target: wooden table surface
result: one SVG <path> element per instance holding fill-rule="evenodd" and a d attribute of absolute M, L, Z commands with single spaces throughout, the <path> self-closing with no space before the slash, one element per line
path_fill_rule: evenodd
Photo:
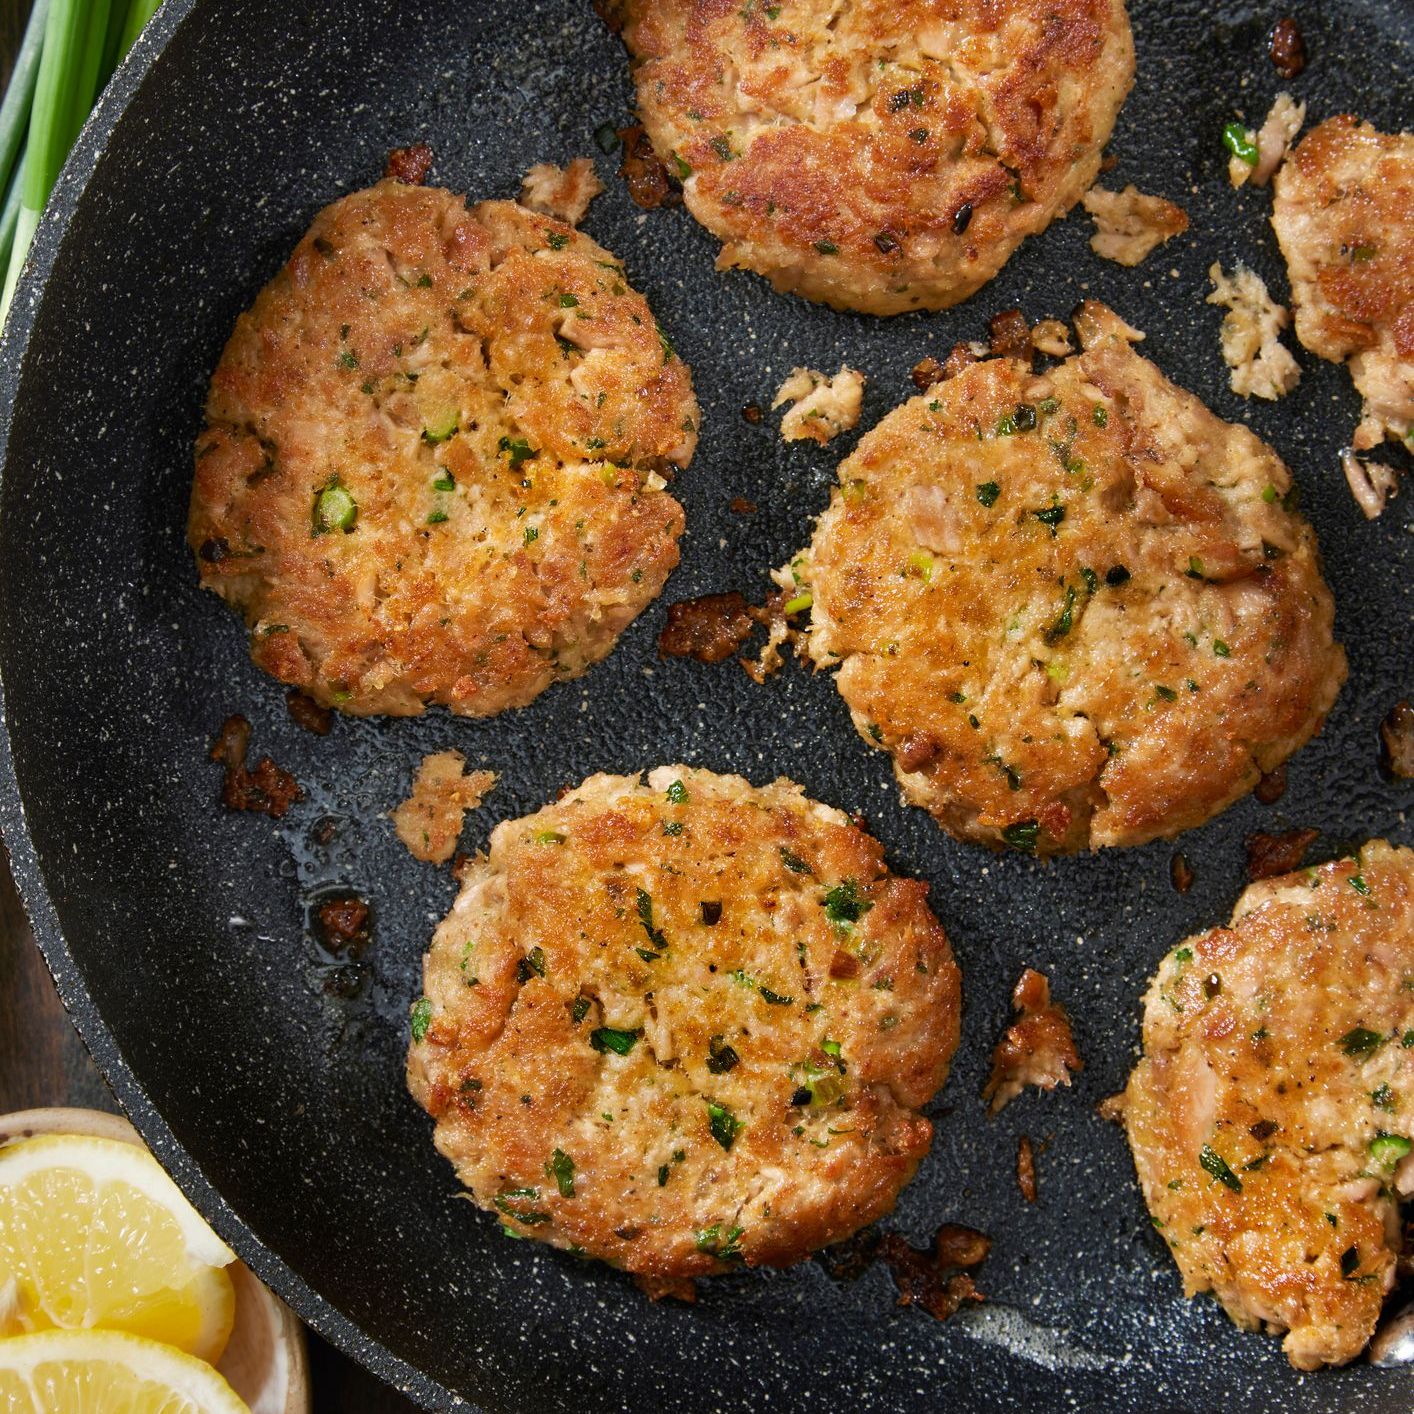
<path fill-rule="evenodd" d="M 46 1106 L 68 1106 L 118 1111 L 118 1106 L 69 1021 L 33 938 L 10 876 L 8 860 L 0 848 L 0 1113 Z M 310 1350 L 316 1414 L 410 1414 L 415 1407 L 311 1333 Z M 0 5 L 0 79 L 6 79 L 29 6 L 29 0 L 4 0 Z"/>

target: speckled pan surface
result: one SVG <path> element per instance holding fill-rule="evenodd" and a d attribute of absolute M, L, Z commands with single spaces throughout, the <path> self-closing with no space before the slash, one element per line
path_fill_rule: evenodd
<path fill-rule="evenodd" d="M 1140 994 L 1159 954 L 1188 933 L 1226 918 L 1243 881 L 1242 836 L 1255 829 L 1315 824 L 1321 853 L 1374 833 L 1409 842 L 1409 790 L 1378 775 L 1376 725 L 1410 689 L 1411 492 L 1366 524 L 1339 478 L 1335 454 L 1358 412 L 1345 372 L 1304 356 L 1301 390 L 1281 405 L 1243 405 L 1228 392 L 1204 271 L 1244 257 L 1285 292 L 1262 192 L 1229 190 L 1216 134 L 1236 106 L 1258 119 L 1278 86 L 1263 43 L 1281 8 L 1144 0 L 1134 6 L 1139 79 L 1114 136 L 1115 173 L 1185 204 L 1193 229 L 1132 272 L 1094 259 L 1074 216 L 1028 244 L 980 296 L 947 314 L 876 322 L 774 296 L 756 277 L 712 273 L 715 243 L 680 211 L 639 214 L 611 172 L 586 228 L 622 258 L 693 370 L 705 413 L 702 450 L 676 486 L 690 526 L 667 598 L 761 584 L 764 571 L 805 541 L 843 451 L 780 445 L 772 423 L 742 420 L 794 363 L 868 371 L 865 426 L 910 392 L 908 369 L 1015 303 L 1036 319 L 1096 294 L 1149 333 L 1143 351 L 1225 417 L 1244 417 L 1290 461 L 1323 546 L 1352 675 L 1323 735 L 1292 762 L 1288 794 L 1272 808 L 1248 799 L 1184 841 L 1198 881 L 1185 897 L 1169 887 L 1169 845 L 1042 863 L 964 848 L 900 804 L 884 758 L 857 740 L 831 682 L 791 667 L 758 689 L 736 668 L 654 660 L 662 604 L 642 615 L 606 664 L 493 721 L 341 722 L 322 740 L 293 725 L 274 686 L 249 665 L 236 619 L 198 587 L 181 535 L 204 385 L 230 325 L 324 203 L 377 175 L 387 146 L 426 138 L 437 152 L 436 178 L 481 196 L 511 194 L 529 162 L 593 152 L 593 128 L 628 111 L 626 64 L 586 3 L 170 1 L 92 123 L 47 220 L 0 359 L 7 445 L 0 504 L 0 664 L 5 710 L 0 818 L 46 953 L 82 1031 L 149 1142 L 243 1257 L 313 1323 L 433 1409 L 465 1400 L 490 1410 L 927 1409 L 1408 1410 L 1412 1376 L 1360 1367 L 1304 1378 L 1287 1367 L 1276 1341 L 1238 1334 L 1210 1301 L 1183 1302 L 1176 1271 L 1147 1222 L 1121 1133 L 1095 1117 L 1094 1102 L 1121 1086 L 1137 1045 Z M 467 823 L 468 844 L 594 770 L 627 771 L 678 758 L 763 781 L 784 771 L 821 800 L 865 812 L 897 869 L 927 878 L 964 970 L 964 1044 L 938 1105 L 936 1145 L 890 1223 L 920 1244 L 947 1219 L 980 1227 L 997 1241 L 979 1279 L 989 1304 L 945 1325 L 896 1307 L 883 1269 L 837 1284 L 820 1265 L 713 1281 L 695 1308 L 648 1304 L 623 1277 L 502 1236 L 456 1189 L 401 1081 L 407 1014 L 422 949 L 454 886 L 398 846 L 387 818 L 422 752 L 450 745 L 504 773 L 501 786 Z M 1402 0 L 1298 4 L 1313 62 L 1293 87 L 1317 119 L 1344 108 L 1397 127 L 1414 26 Z M 989 1123 L 978 1095 L 1018 971 L 1041 966 L 1072 1013 L 1087 1067 L 1071 1091 L 1024 1098 Z M 252 718 L 256 745 L 296 772 L 308 796 L 283 822 L 222 813 L 206 746 L 230 711 Z M 363 890 L 376 905 L 376 938 L 357 997 L 332 996 L 306 923 L 312 900 L 335 886 Z M 1025 1205 L 1012 1175 L 1018 1134 L 1042 1141 L 1039 1205 Z M 324 817 L 338 821 L 332 844 L 313 843 Z M 728 512 L 738 495 L 761 506 L 754 517 Z"/>

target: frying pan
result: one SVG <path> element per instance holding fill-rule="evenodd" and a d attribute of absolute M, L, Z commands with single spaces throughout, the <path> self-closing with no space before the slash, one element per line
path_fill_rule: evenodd
<path fill-rule="evenodd" d="M 1169 885 L 1171 844 L 1046 863 L 961 846 L 899 801 L 884 757 L 861 744 L 830 681 L 792 666 L 758 688 L 738 668 L 655 659 L 662 604 L 642 615 L 607 662 L 495 720 L 341 721 L 321 740 L 289 721 L 279 689 L 250 666 L 236 619 L 197 587 L 182 530 L 204 386 L 235 316 L 275 271 L 320 205 L 377 177 L 389 146 L 426 139 L 437 153 L 434 180 L 479 196 L 512 194 L 529 163 L 591 153 L 597 125 L 625 120 L 631 103 L 623 53 L 581 0 L 361 0 L 169 0 L 89 122 L 42 225 L 0 356 L 4 467 L 0 493 L 0 820 L 39 940 L 75 1022 L 142 1135 L 223 1236 L 309 1323 L 432 1410 L 941 1409 L 1408 1410 L 1414 1391 L 1407 1371 L 1293 1372 L 1272 1340 L 1237 1332 L 1209 1298 L 1189 1303 L 1142 1206 L 1122 1136 L 1093 1113 L 1134 1061 L 1140 994 L 1159 956 L 1188 932 L 1225 920 L 1243 883 L 1243 835 L 1258 829 L 1318 826 L 1318 856 L 1374 834 L 1409 841 L 1409 788 L 1379 775 L 1376 726 L 1411 686 L 1408 499 L 1366 524 L 1336 466 L 1358 408 L 1344 371 L 1304 356 L 1301 388 L 1280 404 L 1244 404 L 1229 393 L 1204 272 L 1244 258 L 1285 294 L 1262 192 L 1228 189 L 1218 132 L 1235 111 L 1259 121 L 1279 85 L 1263 49 L 1278 7 L 1137 0 L 1138 83 L 1118 124 L 1110 186 L 1133 180 L 1186 206 L 1192 230 L 1131 271 L 1094 259 L 1079 216 L 1030 241 L 983 294 L 947 313 L 876 321 L 776 297 L 755 276 L 714 274 L 715 244 L 680 211 L 638 213 L 611 172 L 586 228 L 622 258 L 693 370 L 705 413 L 702 450 L 676 484 L 690 527 L 669 599 L 740 586 L 749 593 L 806 538 L 848 444 L 789 447 L 741 415 L 797 363 L 832 370 L 846 360 L 870 374 L 863 427 L 908 394 L 911 364 L 982 332 L 986 314 L 1017 304 L 1034 320 L 1096 295 L 1149 334 L 1143 351 L 1226 418 L 1246 420 L 1289 460 L 1322 543 L 1352 676 L 1321 736 L 1291 763 L 1289 791 L 1274 807 L 1247 799 L 1181 842 L 1198 878 L 1186 896 Z M 943 1324 L 897 1305 L 885 1270 L 837 1280 L 823 1263 L 712 1280 L 695 1306 L 648 1303 L 621 1274 L 513 1240 L 462 1200 L 401 1080 L 408 1014 L 423 948 L 455 885 L 398 846 L 387 818 L 422 753 L 452 745 L 504 775 L 464 839 L 478 848 L 496 819 L 525 812 L 594 770 L 631 771 L 678 759 L 764 781 L 785 772 L 822 800 L 865 813 L 898 869 L 927 878 L 964 970 L 964 1044 L 934 1113 L 936 1143 L 888 1224 L 922 1246 L 942 1221 L 966 1222 L 996 1239 L 979 1279 L 988 1303 Z M 1406 121 L 1413 24 L 1405 0 L 1330 0 L 1296 7 L 1313 62 L 1292 87 L 1318 118 L 1349 108 L 1390 129 Z M 1073 1015 L 1086 1068 L 1069 1091 L 1026 1096 L 989 1123 L 977 1093 L 1023 966 L 1043 968 Z M 222 718 L 238 710 L 307 794 L 282 822 L 222 812 L 207 747 Z M 373 901 L 376 942 L 353 971 L 321 952 L 308 923 L 321 895 L 343 887 Z M 1041 1144 L 1039 1204 L 1022 1201 L 1011 1167 L 1021 1133 Z"/>

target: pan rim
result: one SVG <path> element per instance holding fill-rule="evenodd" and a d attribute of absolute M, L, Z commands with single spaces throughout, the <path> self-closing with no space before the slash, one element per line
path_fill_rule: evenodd
<path fill-rule="evenodd" d="M 188 1199 L 249 1268 L 322 1338 L 425 1409 L 483 1411 L 395 1354 L 316 1291 L 262 1241 L 235 1212 L 178 1139 L 142 1086 L 98 1009 L 66 941 L 28 825 L 11 746 L 4 679 L 0 671 L 0 839 L 8 853 L 12 877 L 41 954 L 69 1018 L 124 1113 Z M 54 266 L 67 241 L 72 220 L 133 98 L 149 79 L 175 37 L 187 24 L 199 24 L 202 0 L 165 0 L 105 89 L 68 156 L 38 225 L 0 342 L 0 488 L 3 492 L 15 406 L 26 374 L 30 341 L 47 295 Z"/>
<path fill-rule="evenodd" d="M 497 1409 L 506 1396 L 481 1379 L 494 1380 L 499 1359 L 481 1366 L 476 1404 L 452 1392 L 452 1385 L 468 1387 L 455 1373 L 439 1381 L 389 1348 L 405 1343 L 371 1313 L 359 1323 L 306 1280 L 256 1234 L 265 1227 L 254 1209 L 251 1227 L 206 1174 L 221 1171 L 217 1164 L 203 1168 L 168 1126 L 161 1076 L 145 1067 L 138 1052 L 119 1045 L 107 1010 L 93 1000 L 103 994 L 104 968 L 81 964 L 83 927 L 68 913 L 59 865 L 67 839 L 59 835 L 56 850 L 37 846 L 18 780 L 23 766 L 29 807 L 38 808 L 36 763 L 24 750 L 24 736 L 17 721 L 15 743 L 9 740 L 8 704 L 18 718 L 24 680 L 0 668 L 0 836 L 11 849 L 16 882 L 40 948 L 70 1016 L 121 1105 L 190 1198 L 246 1261 L 315 1331 L 425 1409 Z M 167 0 L 149 33 L 119 73 L 74 148 L 40 228 L 7 334 L 0 342 L 0 394 L 8 395 L 0 414 L 0 492 L 14 485 L 5 479 L 19 393 L 34 397 L 35 358 L 30 346 L 38 331 L 42 354 L 64 286 L 53 288 L 54 272 L 75 257 L 75 224 L 86 229 L 94 200 L 129 159 L 127 136 L 151 95 L 159 95 L 178 77 L 184 54 L 217 12 L 207 0 Z M 64 907 L 74 945 L 65 937 L 55 899 Z M 44 840 L 43 815 L 34 814 L 34 833 Z M 199 1125 L 191 1124 L 195 1151 L 201 1152 Z M 162 66 L 174 41 L 172 63 Z"/>

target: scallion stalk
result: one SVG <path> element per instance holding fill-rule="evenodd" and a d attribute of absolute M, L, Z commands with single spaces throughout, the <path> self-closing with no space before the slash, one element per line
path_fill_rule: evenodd
<path fill-rule="evenodd" d="M 65 159 L 77 133 L 92 106 L 107 28 L 110 5 L 106 0 L 50 0 L 30 117 L 29 138 L 21 185 L 21 202 L 3 292 L 0 296 L 0 323 L 6 317 L 35 229 Z"/>
<path fill-rule="evenodd" d="M 89 0 L 76 67 L 71 71 L 69 94 L 68 137 L 63 156 L 66 157 L 89 115 L 99 92 L 111 11 L 111 0 Z"/>
<path fill-rule="evenodd" d="M 0 211 L 0 267 L 3 267 L 9 258 L 15 236 L 21 200 L 21 189 L 24 157 L 23 153 L 10 182 L 3 207 Z"/>
<path fill-rule="evenodd" d="M 161 0 L 133 0 L 129 6 L 126 25 L 122 34 L 122 40 L 118 56 L 119 63 L 135 43 L 146 25 L 159 7 Z"/>
<path fill-rule="evenodd" d="M 29 16 L 23 38 L 0 109 L 0 181 L 8 183 L 11 179 L 29 121 L 41 56 L 50 0 L 35 0 Z"/>

